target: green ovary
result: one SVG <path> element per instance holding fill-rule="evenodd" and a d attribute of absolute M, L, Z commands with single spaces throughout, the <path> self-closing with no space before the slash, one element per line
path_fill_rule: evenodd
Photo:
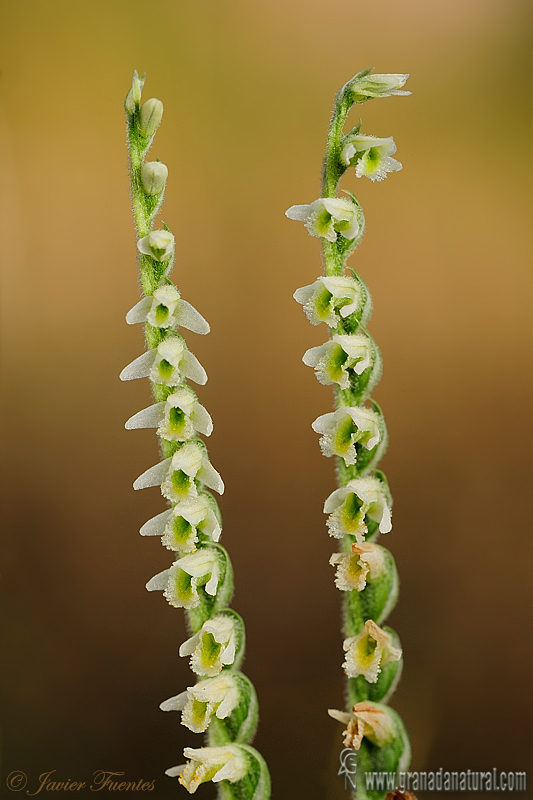
<path fill-rule="evenodd" d="M 167 306 L 160 304 L 155 308 L 155 317 L 156 323 L 160 325 L 167 321 L 169 314 L 169 310 Z"/>
<path fill-rule="evenodd" d="M 158 365 L 158 370 L 160 375 L 163 379 L 167 379 L 171 377 L 174 370 L 173 366 L 167 359 L 162 359 Z"/>
<path fill-rule="evenodd" d="M 203 633 L 201 651 L 203 664 L 210 668 L 214 667 L 219 657 L 222 645 L 216 642 L 216 641 L 211 633 Z"/>
<path fill-rule="evenodd" d="M 357 660 L 364 668 L 370 665 L 374 659 L 376 649 L 378 645 L 377 641 L 372 638 L 367 633 L 360 641 L 357 647 Z"/>

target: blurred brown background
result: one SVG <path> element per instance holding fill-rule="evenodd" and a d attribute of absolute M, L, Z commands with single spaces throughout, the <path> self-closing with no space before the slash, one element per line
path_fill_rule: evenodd
<path fill-rule="evenodd" d="M 395 495 L 395 529 L 385 542 L 395 553 L 402 581 L 401 599 L 389 622 L 399 631 L 405 651 L 405 674 L 393 701 L 412 735 L 415 769 L 528 769 L 531 727 L 530 570 L 528 476 L 526 231 L 528 16 L 521 0 L 382 1 L 374 4 L 342 0 L 328 6 L 316 0 L 95 1 L 5 0 L 2 10 L 2 182 L 4 499 L 3 612 L 3 781 L 12 770 L 25 770 L 34 790 L 38 774 L 54 769 L 56 779 L 88 780 L 96 769 L 126 772 L 126 779 L 156 779 L 155 797 L 164 799 L 187 794 L 162 772 L 181 761 L 183 746 L 200 746 L 200 738 L 181 727 L 178 715 L 159 713 L 158 702 L 191 684 L 191 672 L 176 651 L 186 635 L 182 613 L 144 590 L 144 583 L 172 559 L 156 540 L 140 539 L 137 528 L 165 506 L 156 489 L 134 494 L 131 481 L 158 459 L 155 434 L 124 431 L 124 420 L 150 402 L 147 381 L 120 384 L 117 373 L 142 350 L 142 330 L 125 326 L 124 314 L 138 299 L 135 238 L 131 220 L 122 104 L 134 68 L 148 72 L 144 96 L 163 99 L 166 114 L 152 150 L 171 170 L 162 217 L 177 235 L 176 285 L 212 324 L 210 337 L 186 337 L 210 376 L 198 394 L 216 421 L 209 452 L 226 483 L 223 539 L 237 571 L 234 606 L 246 619 L 249 641 L 245 670 L 257 685 L 263 715 L 256 743 L 269 762 L 277 800 L 348 797 L 337 773 L 341 726 L 326 716 L 326 707 L 342 705 L 340 611 L 321 503 L 334 487 L 334 464 L 321 456 L 310 422 L 331 408 L 331 394 L 300 361 L 304 350 L 325 340 L 326 327 L 310 327 L 291 293 L 320 274 L 320 243 L 284 217 L 286 207 L 316 199 L 327 124 L 335 90 L 361 68 L 410 73 L 413 95 L 360 106 L 364 133 L 395 137 L 404 170 L 379 184 L 347 178 L 365 208 L 368 235 L 350 263 L 366 278 L 376 302 L 370 328 L 383 352 L 385 371 L 375 396 L 384 408 L 390 432 L 390 449 L 382 464 Z M 203 786 L 197 796 L 214 798 L 213 786 Z"/>

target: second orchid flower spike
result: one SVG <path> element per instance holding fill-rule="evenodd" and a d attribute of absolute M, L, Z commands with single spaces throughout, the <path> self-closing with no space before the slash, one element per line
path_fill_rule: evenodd
<path fill-rule="evenodd" d="M 398 598 L 398 576 L 392 554 L 376 540 L 392 531 L 392 498 L 385 475 L 377 468 L 387 446 L 388 437 L 383 413 L 371 395 L 381 376 L 382 364 L 380 350 L 366 328 L 372 309 L 371 295 L 361 276 L 346 267 L 346 260 L 357 247 L 365 230 L 365 219 L 358 199 L 350 192 L 337 196 L 340 180 L 347 169 L 354 167 L 356 176 L 378 181 L 403 167 L 393 156 L 397 149 L 392 137 L 380 137 L 361 133 L 361 123 L 344 135 L 343 128 L 351 106 L 376 98 L 411 94 L 403 89 L 408 74 L 377 74 L 365 69 L 345 84 L 337 95 L 328 136 L 320 198 L 306 205 L 294 205 L 285 213 L 290 219 L 303 222 L 309 234 L 322 240 L 325 275 L 293 293 L 312 325 L 327 324 L 330 334 L 329 341 L 305 351 L 303 362 L 314 369 L 318 382 L 334 387 L 336 409 L 321 415 L 311 425 L 319 436 L 323 455 L 336 458 L 339 484 L 323 504 L 330 535 L 339 541 L 340 551 L 331 555 L 330 564 L 335 567 L 335 584 L 343 596 L 344 663 L 350 711 L 330 711 L 331 716 L 345 724 L 344 746 L 357 751 L 357 800 L 377 800 L 386 794 L 366 791 L 365 771 L 406 770 L 410 759 L 410 744 L 400 717 L 386 705 L 400 678 L 403 664 L 402 651 L 397 634 L 383 624 Z"/>

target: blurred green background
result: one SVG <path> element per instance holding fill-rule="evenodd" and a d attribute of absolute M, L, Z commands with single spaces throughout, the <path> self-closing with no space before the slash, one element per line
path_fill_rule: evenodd
<path fill-rule="evenodd" d="M 342 642 L 338 624 L 340 601 L 328 560 L 336 544 L 327 536 L 321 503 L 334 487 L 334 464 L 321 456 L 310 422 L 331 408 L 332 396 L 300 361 L 304 350 L 325 340 L 326 329 L 310 327 L 291 293 L 320 275 L 320 243 L 283 215 L 286 207 L 317 198 L 326 129 L 335 91 L 357 71 L 372 66 L 379 72 L 410 72 L 411 97 L 375 101 L 359 108 L 365 133 L 395 137 L 404 170 L 379 184 L 349 176 L 343 185 L 357 192 L 367 217 L 367 237 L 349 263 L 369 282 L 376 308 L 369 327 L 384 353 L 384 376 L 375 395 L 385 411 L 391 443 L 383 464 L 395 497 L 394 532 L 383 542 L 394 551 L 402 581 L 401 601 L 389 621 L 400 633 L 405 655 L 404 677 L 392 701 L 412 734 L 415 769 L 528 769 L 531 727 L 530 562 L 526 393 L 529 330 L 527 316 L 528 7 L 518 0 L 382 1 L 374 4 L 345 0 L 328 5 L 316 0 L 78 1 L 4 0 L 1 11 L 3 344 L 4 498 L 3 575 L 3 776 L 24 769 L 34 789 L 38 774 L 55 769 L 57 779 L 88 780 L 96 769 L 126 772 L 126 779 L 155 779 L 157 799 L 187 794 L 163 770 L 182 761 L 181 749 L 201 742 L 157 705 L 193 681 L 177 651 L 186 634 L 182 613 L 144 590 L 144 583 L 172 559 L 156 540 L 140 539 L 137 528 L 165 506 L 156 489 L 134 494 L 131 481 L 158 459 L 154 432 L 125 432 L 124 420 L 150 402 L 147 381 L 120 384 L 117 373 L 142 351 L 142 330 L 125 325 L 124 314 L 139 299 L 122 106 L 134 68 L 147 73 L 144 97 L 159 96 L 166 111 L 152 150 L 171 170 L 162 217 L 176 235 L 175 283 L 213 326 L 210 337 L 186 337 L 210 377 L 198 394 L 216 423 L 209 445 L 212 461 L 226 482 L 223 539 L 236 568 L 235 608 L 245 617 L 249 640 L 245 670 L 257 685 L 262 713 L 256 744 L 270 763 L 276 798 L 346 799 L 342 778 L 337 777 L 341 728 L 325 711 L 343 705 Z M 214 798 L 213 786 L 203 786 L 197 796 Z"/>

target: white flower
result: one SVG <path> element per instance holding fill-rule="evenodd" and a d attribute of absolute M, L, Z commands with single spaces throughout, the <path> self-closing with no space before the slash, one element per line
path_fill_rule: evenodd
<path fill-rule="evenodd" d="M 178 710 L 182 711 L 181 723 L 194 732 L 199 733 L 204 732 L 208 727 L 213 713 L 219 719 L 224 719 L 230 715 L 239 703 L 239 688 L 231 671 L 226 670 L 216 677 L 202 680 L 179 695 L 163 702 L 160 706 L 163 711 Z"/>
<path fill-rule="evenodd" d="M 295 300 L 303 305 L 303 309 L 311 324 L 317 325 L 324 321 L 329 327 L 336 327 L 341 320 L 355 313 L 360 314 L 360 321 L 362 325 L 366 325 L 371 313 L 372 304 L 371 297 L 363 282 L 351 277 L 342 275 L 329 277 L 325 276 L 319 277 L 313 284 L 297 289 L 293 296 Z"/>
<path fill-rule="evenodd" d="M 372 580 L 377 580 L 384 570 L 384 549 L 378 545 L 365 543 L 359 544 L 354 543 L 351 547 L 351 553 L 336 553 L 331 556 L 329 563 L 337 567 L 335 581 L 336 586 L 342 591 L 363 591 L 367 583 L 367 577 Z"/>
<path fill-rule="evenodd" d="M 200 481 L 221 495 L 224 491 L 224 485 L 219 473 L 211 466 L 205 447 L 196 441 L 189 441 L 184 444 L 171 458 L 166 477 L 161 486 L 161 491 L 164 497 L 171 501 L 176 502 L 186 498 L 193 498 L 197 496 L 195 481 Z"/>
<path fill-rule="evenodd" d="M 188 747 L 184 749 L 184 756 L 191 760 L 183 767 L 177 767 L 166 770 L 166 774 L 172 777 L 178 777 L 179 781 L 192 795 L 200 784 L 210 780 L 216 783 L 226 779 L 233 783 L 245 777 L 248 769 L 248 763 L 245 750 L 238 745 L 227 744 L 221 747 L 205 747 L 196 749 Z"/>
<path fill-rule="evenodd" d="M 214 500 L 204 493 L 181 501 L 171 509 L 166 511 L 147 521 L 140 529 L 140 534 L 144 536 L 162 536 L 162 544 L 171 551 L 194 552 L 198 539 L 198 531 L 216 542 L 220 539 L 221 527 L 214 509 L 216 505 Z"/>
<path fill-rule="evenodd" d="M 135 490 L 161 485 L 161 493 L 168 499 L 175 502 L 197 497 L 198 493 L 195 481 L 199 481 L 220 494 L 224 493 L 224 484 L 219 474 L 211 465 L 204 445 L 198 441 L 189 441 L 180 447 L 173 456 L 166 459 L 150 468 L 137 478 L 133 485 Z"/>
<path fill-rule="evenodd" d="M 315 432 L 323 434 L 320 443 L 323 454 L 328 457 L 335 455 L 342 457 L 347 465 L 352 465 L 356 463 L 357 454 L 355 444 L 359 443 L 368 450 L 372 449 L 381 441 L 380 418 L 374 410 L 364 407 L 342 407 L 333 412 L 320 416 L 312 423 L 312 427 Z"/>
<path fill-rule="evenodd" d="M 389 662 L 401 660 L 402 650 L 392 645 L 393 640 L 390 634 L 380 628 L 371 620 L 367 620 L 360 635 L 347 638 L 342 645 L 346 653 L 346 660 L 342 665 L 348 677 L 354 678 L 362 674 L 369 683 L 376 683 L 382 666 Z"/>
<path fill-rule="evenodd" d="M 175 243 L 173 234 L 169 231 L 163 229 L 159 229 L 149 233 L 148 235 L 138 240 L 137 247 L 140 253 L 151 257 L 155 260 L 160 262 L 169 260 L 173 256 Z"/>
<path fill-rule="evenodd" d="M 164 596 L 172 606 L 190 609 L 198 607 L 200 600 L 198 588 L 205 585 L 205 592 L 211 596 L 216 596 L 220 575 L 218 562 L 219 554 L 214 548 L 205 547 L 188 554 L 174 563 L 170 568 L 159 573 L 146 584 L 147 591 L 163 591 Z"/>
<path fill-rule="evenodd" d="M 213 429 L 212 419 L 206 409 L 199 403 L 193 390 L 186 386 L 180 386 L 166 399 L 163 417 L 158 429 L 158 435 L 162 438 L 169 441 L 184 441 L 198 432 L 210 437 Z"/>
<path fill-rule="evenodd" d="M 409 74 L 370 74 L 373 70 L 365 70 L 354 77 L 347 85 L 351 95 L 352 102 L 359 103 L 377 97 L 386 97 L 394 95 L 406 96 L 412 93 L 401 89 L 409 77 Z"/>
<path fill-rule="evenodd" d="M 379 524 L 380 533 L 385 534 L 392 530 L 391 514 L 390 510 L 391 500 L 387 485 L 376 477 L 370 476 L 351 480 L 343 487 L 334 491 L 326 500 L 324 506 L 324 513 L 330 514 L 327 524 L 331 535 L 337 538 L 341 538 L 346 534 L 355 535 L 358 541 L 363 541 L 368 529 L 364 521 L 366 517 Z"/>
<path fill-rule="evenodd" d="M 355 165 L 357 177 L 367 177 L 373 180 L 382 181 L 389 172 L 394 172 L 402 169 L 402 163 L 391 157 L 396 151 L 396 146 L 392 137 L 380 138 L 359 134 L 345 137 L 344 143 L 341 152 L 341 160 L 346 166 Z"/>
<path fill-rule="evenodd" d="M 182 336 L 168 336 L 155 348 L 148 350 L 123 369 L 119 377 L 122 381 L 148 377 L 154 382 L 173 387 L 178 385 L 186 378 L 202 385 L 206 383 L 207 377 L 204 369 L 194 355 L 188 350 Z"/>
<path fill-rule="evenodd" d="M 148 296 L 140 300 L 126 315 L 126 323 L 133 324 L 147 322 L 154 327 L 165 329 L 174 328 L 180 326 L 199 334 L 207 334 L 210 330 L 209 324 L 195 308 L 181 297 L 177 288 L 171 284 L 166 284 L 156 289 L 152 296 Z"/>
<path fill-rule="evenodd" d="M 386 706 L 368 701 L 363 701 L 353 706 L 353 713 L 347 713 L 332 709 L 328 710 L 329 715 L 347 726 L 344 736 L 344 746 L 359 750 L 363 736 L 367 738 L 374 744 L 381 747 L 388 743 L 394 738 L 395 728 L 390 710 Z"/>
<path fill-rule="evenodd" d="M 197 675 L 214 677 L 220 673 L 223 667 L 233 664 L 236 654 L 236 623 L 232 617 L 221 614 L 206 621 L 198 632 L 182 644 L 179 651 L 180 656 L 191 656 L 191 668 Z"/>
<path fill-rule="evenodd" d="M 285 212 L 287 217 L 293 220 L 303 221 L 309 233 L 314 236 L 326 238 L 329 242 L 336 242 L 338 233 L 350 241 L 356 237 L 360 229 L 360 223 L 357 206 L 351 200 L 340 198 L 321 198 L 308 205 L 294 205 Z"/>
<path fill-rule="evenodd" d="M 184 441 L 194 436 L 197 431 L 209 437 L 213 428 L 211 417 L 206 410 L 198 401 L 195 392 L 189 387 L 184 385 L 177 388 L 165 401 L 153 405 L 132 416 L 125 424 L 126 429 L 157 428 L 160 437 L 169 441 Z"/>
<path fill-rule="evenodd" d="M 314 367 L 318 381 L 325 385 L 336 383 L 343 389 L 349 388 L 350 382 L 349 368 L 359 376 L 371 366 L 377 355 L 377 349 L 368 335 L 364 334 L 351 334 L 347 335 L 334 335 L 330 341 L 320 346 L 311 348 L 306 351 L 302 359 L 306 365 Z"/>

